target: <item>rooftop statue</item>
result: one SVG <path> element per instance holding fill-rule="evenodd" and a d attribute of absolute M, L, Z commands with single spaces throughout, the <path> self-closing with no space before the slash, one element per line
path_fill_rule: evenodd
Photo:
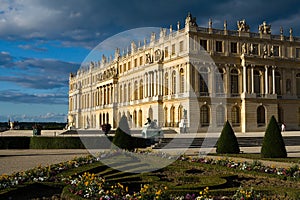
<path fill-rule="evenodd" d="M 243 32 L 249 32 L 250 30 L 250 28 L 248 24 L 247 26 L 245 19 L 239 21 L 237 21 L 238 31 Z"/>
<path fill-rule="evenodd" d="M 263 24 L 262 23 L 259 27 L 259 32 L 263 34 L 271 34 L 271 25 L 269 25 L 265 22 L 267 21 L 264 21 Z"/>

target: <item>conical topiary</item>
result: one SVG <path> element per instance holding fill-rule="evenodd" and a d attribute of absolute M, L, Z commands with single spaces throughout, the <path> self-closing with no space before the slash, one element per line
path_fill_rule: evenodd
<path fill-rule="evenodd" d="M 220 135 L 220 136 L 217 143 L 217 147 L 216 152 L 219 154 L 238 154 L 240 151 L 237 139 L 233 130 L 229 122 L 227 120 Z"/>
<path fill-rule="evenodd" d="M 266 130 L 262 145 L 261 152 L 261 157 L 266 158 L 283 158 L 287 157 L 287 154 L 283 138 L 282 139 L 281 131 L 276 120 L 274 116 L 272 116 Z"/>
<path fill-rule="evenodd" d="M 120 120 L 119 125 L 115 133 L 115 135 L 112 142 L 113 144 L 112 148 L 115 148 L 115 146 L 119 147 L 119 148 L 131 151 L 134 150 L 134 145 L 133 140 L 130 134 L 130 131 L 126 116 L 124 115 L 123 115 Z"/>

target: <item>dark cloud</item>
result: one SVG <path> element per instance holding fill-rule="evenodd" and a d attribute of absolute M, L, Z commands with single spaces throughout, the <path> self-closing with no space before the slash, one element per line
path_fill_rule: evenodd
<path fill-rule="evenodd" d="M 252 31 L 257 31 L 258 24 L 265 20 L 269 21 L 270 23 L 288 19 L 296 22 L 299 17 L 299 8 L 297 0 L 277 1 L 270 2 L 257 0 L 249 1 L 232 0 L 216 1 L 192 0 L 187 1 L 161 0 L 148 1 L 144 0 L 121 1 L 117 0 L 106 1 L 84 0 L 71 0 L 59 1 L 55 0 L 47 1 L 29 0 L 25 2 L 21 1 L 6 1 L 3 6 L 3 10 L 0 14 L 0 37 L 8 39 L 36 39 L 59 40 L 68 45 L 80 45 L 86 47 L 92 48 L 102 40 L 112 35 L 131 28 L 150 26 L 168 26 L 175 23 L 180 19 L 181 23 L 189 10 L 198 18 L 198 23 L 206 26 L 209 18 L 213 18 L 216 26 L 222 27 L 222 23 L 226 18 L 234 29 L 236 26 L 236 21 L 240 19 L 246 19 L 252 27 Z M 294 30 L 299 30 L 295 26 Z"/>
<path fill-rule="evenodd" d="M 13 60 L 13 58 L 9 53 L 5 52 L 0 52 L 0 67 L 2 67 L 2 68 L 10 64 Z"/>
<path fill-rule="evenodd" d="M 67 105 L 68 103 L 68 97 L 67 93 L 61 94 L 62 93 L 54 94 L 50 94 L 52 93 L 46 94 L 31 94 L 18 91 L 14 90 L 2 90 L 1 92 L 0 90 L 1 95 L 0 96 L 0 101 L 5 102 L 21 103 L 38 104 L 62 104 Z"/>

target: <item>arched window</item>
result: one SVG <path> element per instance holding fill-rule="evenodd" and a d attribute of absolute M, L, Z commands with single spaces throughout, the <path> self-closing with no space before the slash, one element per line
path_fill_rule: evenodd
<path fill-rule="evenodd" d="M 256 95 L 261 95 L 261 81 L 260 72 L 258 70 L 254 70 L 254 93 L 258 94 Z"/>
<path fill-rule="evenodd" d="M 260 126 L 265 126 L 265 120 L 266 122 L 265 117 L 265 110 L 264 106 L 259 106 L 257 109 L 257 125 Z"/>
<path fill-rule="evenodd" d="M 224 107 L 220 105 L 220 106 L 217 107 L 216 112 L 216 116 L 217 126 L 223 126 L 225 121 L 225 109 Z"/>
<path fill-rule="evenodd" d="M 172 94 L 176 94 L 176 72 L 175 69 L 172 73 Z"/>
<path fill-rule="evenodd" d="M 171 122 L 170 126 L 172 127 L 175 127 L 175 108 L 173 105 L 170 110 L 170 124 Z"/>
<path fill-rule="evenodd" d="M 206 96 L 210 95 L 208 93 L 208 69 L 204 67 L 203 66 L 200 70 L 199 74 L 198 72 L 199 86 L 199 92 L 200 96 Z"/>
<path fill-rule="evenodd" d="M 124 101 L 123 100 L 122 97 L 123 99 L 123 94 L 122 85 L 120 85 L 119 94 L 119 101 L 120 103 Z"/>
<path fill-rule="evenodd" d="M 141 78 L 140 82 L 139 91 L 139 99 L 143 99 L 143 94 L 144 96 L 143 92 L 144 93 L 143 85 L 143 81 Z"/>
<path fill-rule="evenodd" d="M 135 81 L 134 86 L 134 100 L 138 100 L 138 83 L 139 82 Z"/>
<path fill-rule="evenodd" d="M 107 113 L 106 116 L 106 121 L 108 125 L 109 123 L 109 113 Z"/>
<path fill-rule="evenodd" d="M 165 76 L 165 78 L 164 81 L 165 79 L 164 84 L 164 95 L 168 95 L 168 85 L 169 81 L 168 77 L 168 73 L 166 71 Z"/>
<path fill-rule="evenodd" d="M 280 96 L 281 94 L 281 77 L 279 72 L 275 72 L 275 90 L 276 94 Z"/>
<path fill-rule="evenodd" d="M 237 69 L 232 69 L 230 73 L 231 93 L 232 96 L 238 96 L 239 94 L 239 86 L 238 75 L 239 77 Z"/>
<path fill-rule="evenodd" d="M 180 93 L 184 93 L 184 71 L 181 67 L 180 72 Z"/>
<path fill-rule="evenodd" d="M 178 120 L 179 122 L 182 118 L 183 120 L 183 107 L 181 104 L 178 108 Z"/>
<path fill-rule="evenodd" d="M 131 100 L 132 93 L 131 92 L 131 85 L 132 84 L 128 83 L 128 97 L 127 101 L 130 102 Z"/>
<path fill-rule="evenodd" d="M 207 105 L 203 105 L 202 107 L 201 105 L 200 112 L 200 120 L 201 126 L 209 126 L 210 120 L 210 118 L 209 109 Z"/>
<path fill-rule="evenodd" d="M 297 89 L 296 87 L 297 91 L 297 95 L 299 99 L 300 97 L 300 74 L 299 72 L 296 76 L 296 83 Z"/>
<path fill-rule="evenodd" d="M 151 106 L 148 111 L 148 116 L 152 121 L 153 119 L 153 110 Z"/>
<path fill-rule="evenodd" d="M 142 127 L 143 123 L 143 121 L 142 110 L 139 110 L 138 117 L 138 126 L 141 127 Z"/>
<path fill-rule="evenodd" d="M 124 94 L 123 101 L 124 103 L 127 102 L 127 87 L 125 83 L 124 88 Z"/>
<path fill-rule="evenodd" d="M 102 124 L 105 124 L 106 123 L 105 118 L 105 113 L 103 113 L 102 116 L 103 116 L 102 119 L 103 120 Z"/>
<path fill-rule="evenodd" d="M 240 108 L 238 106 L 234 106 L 231 111 L 232 125 L 235 126 L 239 126 L 240 124 Z"/>
<path fill-rule="evenodd" d="M 137 125 L 137 112 L 138 111 L 134 110 L 133 115 L 133 126 L 136 127 Z"/>
<path fill-rule="evenodd" d="M 216 73 L 215 74 L 215 91 L 217 96 L 221 96 L 220 95 L 222 96 L 224 93 L 224 87 L 223 78 L 224 74 L 223 69 L 218 69 Z"/>

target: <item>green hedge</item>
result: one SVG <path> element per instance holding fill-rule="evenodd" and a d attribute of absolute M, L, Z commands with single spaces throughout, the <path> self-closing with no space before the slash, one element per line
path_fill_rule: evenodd
<path fill-rule="evenodd" d="M 86 148 L 92 149 L 99 149 L 100 146 L 102 150 L 103 149 L 110 149 L 111 145 L 107 140 L 106 138 L 96 137 L 43 137 L 38 136 L 34 137 L 0 137 L 0 149 L 85 149 L 85 144 L 90 144 Z M 132 137 L 132 143 L 135 148 L 145 148 L 151 145 L 150 140 L 142 138 Z M 112 141 L 114 137 L 108 136 L 108 140 Z"/>

